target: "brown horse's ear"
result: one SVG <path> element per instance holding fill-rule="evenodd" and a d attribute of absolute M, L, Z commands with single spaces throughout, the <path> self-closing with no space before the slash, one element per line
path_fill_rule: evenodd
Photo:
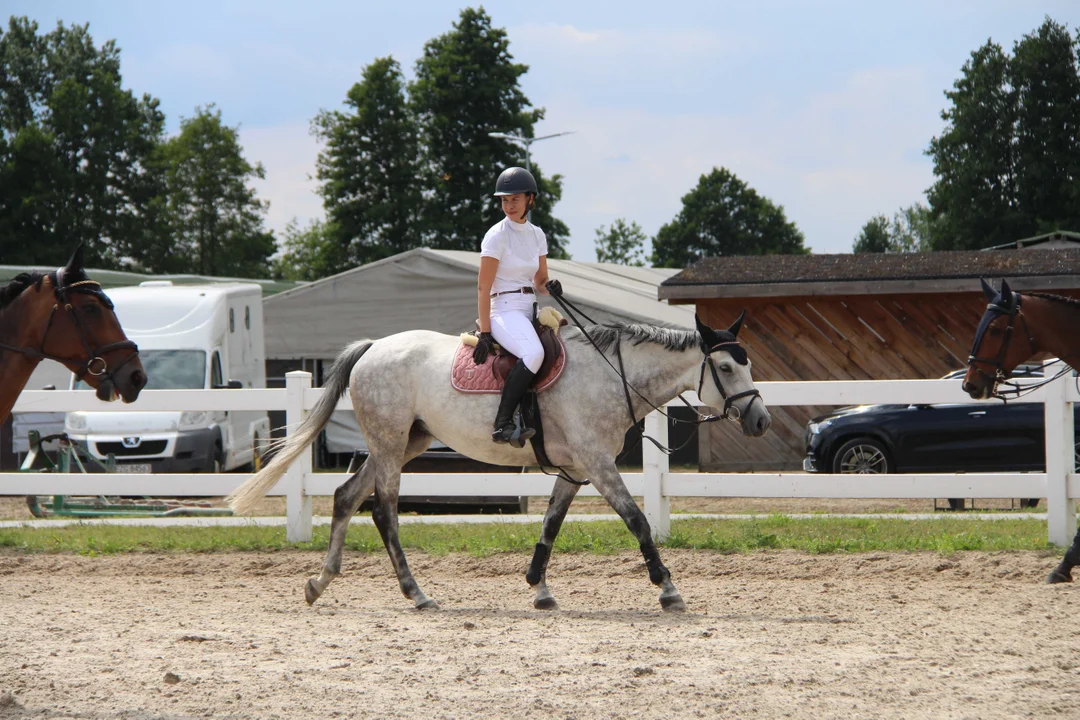
<path fill-rule="evenodd" d="M 997 296 L 997 292 L 993 288 L 985 279 L 980 279 L 983 291 L 988 301 L 993 302 Z"/>
<path fill-rule="evenodd" d="M 80 243 L 74 251 L 65 267 L 65 272 L 75 272 L 81 270 L 83 267 L 84 258 L 83 251 L 83 243 Z"/>
<path fill-rule="evenodd" d="M 746 314 L 745 308 L 740 315 L 734 323 L 728 328 L 728 332 L 730 332 L 733 336 L 737 336 L 742 324 Z"/>

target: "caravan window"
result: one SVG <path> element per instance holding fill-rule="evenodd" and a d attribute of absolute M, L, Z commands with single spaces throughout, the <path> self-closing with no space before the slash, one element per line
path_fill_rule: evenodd
<path fill-rule="evenodd" d="M 148 380 L 145 389 L 151 390 L 166 389 L 203 389 L 205 384 L 206 353 L 200 350 L 140 350 L 139 357 L 146 372 Z M 90 387 L 83 381 L 78 381 L 74 389 L 87 389 Z"/>
<path fill-rule="evenodd" d="M 220 354 L 215 351 L 212 356 L 211 377 L 211 388 L 222 388 L 224 385 Z"/>
<path fill-rule="evenodd" d="M 230 333 L 235 332 L 235 314 L 233 308 L 229 308 L 229 327 Z"/>

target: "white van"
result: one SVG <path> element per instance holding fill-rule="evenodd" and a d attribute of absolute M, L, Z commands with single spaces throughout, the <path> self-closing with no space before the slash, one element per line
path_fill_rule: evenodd
<path fill-rule="evenodd" d="M 197 389 L 266 388 L 261 286 L 248 283 L 224 283 L 173 286 L 170 281 L 146 281 L 135 287 L 112 288 L 107 291 L 126 336 L 138 344 L 141 361 L 149 379 L 145 389 Z M 103 462 L 113 453 L 119 472 L 218 472 L 255 464 L 256 452 L 270 440 L 270 422 L 266 412 L 206 411 L 182 412 L 78 412 L 66 413 L 65 430 L 70 438 L 84 444 L 90 454 Z M 73 389 L 88 388 L 72 376 Z"/>

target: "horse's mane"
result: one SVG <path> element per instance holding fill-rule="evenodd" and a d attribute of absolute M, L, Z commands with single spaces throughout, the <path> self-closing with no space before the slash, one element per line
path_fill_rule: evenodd
<path fill-rule="evenodd" d="M 586 326 L 587 333 L 594 341 L 599 349 L 604 352 L 613 347 L 618 338 L 623 337 L 635 346 L 647 342 L 657 344 L 671 351 L 681 351 L 701 344 L 697 331 L 666 328 L 641 324 L 616 323 Z M 581 335 L 580 342 L 589 342 L 585 337 Z"/>
<path fill-rule="evenodd" d="M 32 285 L 36 285 L 39 290 L 44 279 L 50 273 L 35 272 L 21 273 L 13 278 L 8 285 L 0 289 L 0 309 L 6 308 L 10 304 L 26 290 Z"/>
<path fill-rule="evenodd" d="M 1062 296 L 1039 292 L 1026 292 L 1021 294 L 1048 300 L 1060 302 L 1076 306 L 1080 306 L 1080 299 Z"/>

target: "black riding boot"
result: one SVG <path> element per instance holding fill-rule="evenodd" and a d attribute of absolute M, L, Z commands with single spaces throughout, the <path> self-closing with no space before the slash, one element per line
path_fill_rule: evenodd
<path fill-rule="evenodd" d="M 522 428 L 518 436 L 514 418 L 514 414 L 523 396 L 529 387 L 534 375 L 528 368 L 523 361 L 519 359 L 506 378 L 492 436 L 492 440 L 497 443 L 507 443 L 516 440 L 515 445 L 521 447 L 523 443 L 535 434 L 535 430 L 531 428 Z"/>

